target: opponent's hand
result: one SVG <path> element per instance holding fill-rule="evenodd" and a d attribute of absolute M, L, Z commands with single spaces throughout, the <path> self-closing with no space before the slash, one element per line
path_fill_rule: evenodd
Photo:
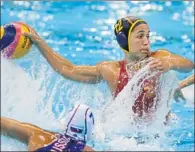
<path fill-rule="evenodd" d="M 170 62 L 164 59 L 160 59 L 152 58 L 154 59 L 150 59 L 149 66 L 152 71 L 159 71 L 163 73 L 169 71 L 171 68 L 171 64 L 169 63 Z"/>
<path fill-rule="evenodd" d="M 181 88 L 180 90 L 179 88 L 175 90 L 173 97 L 176 102 L 179 102 L 179 98 L 183 99 L 181 100 L 186 100 L 184 97 L 183 93 L 181 92 Z"/>

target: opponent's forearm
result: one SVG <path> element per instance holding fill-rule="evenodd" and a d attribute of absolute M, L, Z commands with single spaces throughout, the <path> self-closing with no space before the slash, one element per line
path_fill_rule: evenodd
<path fill-rule="evenodd" d="M 23 133 L 25 129 L 26 128 L 22 127 L 22 123 L 21 123 L 18 121 L 11 119 L 3 117 L 1 117 L 1 133 L 5 134 L 9 136 L 24 142 L 27 142 L 28 138 L 28 135 L 26 135 Z"/>
<path fill-rule="evenodd" d="M 1 117 L 1 133 L 7 133 L 13 130 L 11 130 L 11 125 L 13 124 L 13 120 L 3 117 Z"/>
<path fill-rule="evenodd" d="M 74 66 L 71 62 L 66 59 L 62 57 L 51 49 L 43 40 L 40 40 L 39 42 L 35 44 L 36 46 L 41 52 L 50 64 L 55 71 L 56 69 L 56 71 L 61 73 L 61 71 L 62 71 L 64 67 L 68 70 L 72 70 L 74 67 Z"/>
<path fill-rule="evenodd" d="M 180 89 L 181 89 L 192 84 L 194 84 L 194 75 L 193 75 L 189 77 L 179 83 L 179 85 Z"/>

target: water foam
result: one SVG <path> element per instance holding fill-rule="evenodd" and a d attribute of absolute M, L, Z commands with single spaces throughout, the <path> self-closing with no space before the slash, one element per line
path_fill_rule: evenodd
<path fill-rule="evenodd" d="M 47 129 L 51 129 L 57 123 L 52 112 L 52 101 L 48 101 L 46 106 L 42 107 L 40 112 L 40 107 L 43 103 L 44 98 L 46 93 L 46 89 L 40 89 L 41 83 L 39 80 L 32 79 L 24 70 L 12 62 L 12 60 L 8 60 L 1 57 L 1 116 L 10 118 L 18 120 L 18 121 L 31 123 Z M 13 139 L 2 136 L 1 141 L 2 145 L 1 150 L 5 151 L 14 150 L 23 150 L 27 148 L 24 144 L 17 141 Z M 51 120 L 53 121 L 53 125 L 50 124 Z"/>
<path fill-rule="evenodd" d="M 98 150 L 145 150 L 146 148 L 149 150 L 164 150 L 162 149 L 171 150 L 165 145 L 161 144 L 169 141 L 165 135 L 166 128 L 163 126 L 164 117 L 169 109 L 167 107 L 167 102 L 164 102 L 158 112 L 160 113 L 153 124 L 149 126 L 141 124 L 139 126 L 131 119 L 132 111 L 128 108 L 132 106 L 133 100 L 136 96 L 140 88 L 135 85 L 142 76 L 140 75 L 147 75 L 147 69 L 140 70 L 142 71 L 132 79 L 114 101 L 110 97 L 109 94 L 106 98 L 101 91 L 98 91 L 98 85 L 91 86 L 87 84 L 80 84 L 70 81 L 62 84 L 63 78 L 56 81 L 55 82 L 52 90 L 47 98 L 45 102 L 45 97 L 48 93 L 47 87 L 50 85 L 45 82 L 50 80 L 51 78 L 46 77 L 46 73 L 43 66 L 40 69 L 38 78 L 31 76 L 15 64 L 13 64 L 10 60 L 2 59 L 1 71 L 2 69 L 1 78 L 2 85 L 1 86 L 2 94 L 1 98 L 2 108 L 2 116 L 12 118 L 20 121 L 32 123 L 45 129 L 54 130 L 53 128 L 57 128 L 56 130 L 63 131 L 60 121 L 66 113 L 74 104 L 83 103 L 90 105 L 94 111 L 95 115 L 95 134 L 94 139 L 95 143 L 93 147 Z M 162 101 L 167 101 L 168 95 L 171 89 L 175 84 L 176 82 L 174 74 L 170 72 L 162 76 L 163 95 Z M 26 145 L 13 139 L 3 136 L 1 137 L 2 146 L 2 150 L 22 150 L 27 149 Z M 70 102 L 65 104 L 68 106 L 60 111 L 58 104 L 63 104 L 63 96 L 67 96 Z M 59 101 L 54 102 L 58 87 L 67 91 L 57 91 L 64 92 L 60 94 Z M 54 108 L 59 115 L 56 117 L 54 113 Z M 105 120 L 102 122 L 102 113 Z M 161 136 L 156 138 L 156 135 Z M 170 79 L 171 76 L 174 79 Z M 105 103 L 107 103 L 105 107 Z"/>
<path fill-rule="evenodd" d="M 24 60 L 15 62 L 14 60 L 9 60 L 1 58 L 1 111 L 2 116 L 18 120 L 18 121 L 31 123 L 45 129 L 52 131 L 56 131 L 63 132 L 64 128 L 63 124 L 61 124 L 61 119 L 63 119 L 68 110 L 72 108 L 75 104 L 82 103 L 89 105 L 95 108 L 100 108 L 105 101 L 104 96 L 97 88 L 103 86 L 95 85 L 90 85 L 86 84 L 78 83 L 65 79 L 54 72 L 52 68 L 47 68 L 50 66 L 44 64 L 44 60 L 41 64 L 32 64 L 26 72 L 18 63 L 26 63 L 25 59 L 28 59 L 28 55 Z M 1 135 L 1 150 L 6 151 L 18 151 L 27 150 L 27 146 L 23 143 L 11 138 Z"/>
<path fill-rule="evenodd" d="M 162 149 L 170 150 L 166 144 L 162 144 L 168 141 L 165 135 L 165 133 L 168 128 L 164 126 L 165 117 L 169 111 L 170 103 L 168 105 L 169 98 L 173 95 L 173 91 L 177 86 L 177 81 L 175 73 L 171 71 L 162 75 L 160 79 L 161 90 L 160 91 L 162 95 L 161 98 L 159 106 L 154 118 L 151 123 L 146 122 L 142 120 L 135 122 L 131 108 L 134 102 L 137 97 L 141 85 L 137 85 L 141 77 L 142 78 L 146 78 L 158 74 L 154 72 L 150 73 L 147 66 L 139 71 L 128 83 L 123 90 L 117 97 L 114 101 L 112 100 L 109 101 L 102 111 L 102 117 L 100 117 L 101 121 L 97 129 L 98 130 L 96 134 L 101 133 L 97 138 L 99 138 L 99 142 L 101 140 L 107 139 L 107 148 L 111 150 L 145 150 L 147 147 L 147 150 L 164 150 Z"/>

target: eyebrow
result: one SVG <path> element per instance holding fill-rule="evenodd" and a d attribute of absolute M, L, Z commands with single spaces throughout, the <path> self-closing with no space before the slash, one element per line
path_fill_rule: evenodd
<path fill-rule="evenodd" d="M 142 30 L 137 33 L 137 34 L 146 32 Z M 150 31 L 147 32 L 150 33 Z"/>

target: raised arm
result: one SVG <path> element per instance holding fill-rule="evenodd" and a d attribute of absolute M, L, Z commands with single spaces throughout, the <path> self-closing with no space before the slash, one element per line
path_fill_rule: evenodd
<path fill-rule="evenodd" d="M 89 83 L 95 83 L 99 82 L 102 78 L 100 73 L 99 70 L 99 64 L 98 64 L 95 66 L 76 66 L 66 59 L 62 57 L 51 49 L 38 35 L 33 29 L 28 26 L 30 30 L 30 33 L 22 33 L 26 36 L 30 38 L 43 55 L 47 60 L 54 70 L 65 77 L 70 79 L 72 80 L 84 82 Z"/>
<path fill-rule="evenodd" d="M 175 54 L 171 54 L 169 58 L 168 59 L 169 63 L 170 61 L 171 69 L 176 70 L 180 72 L 191 72 L 189 71 L 193 70 L 194 66 L 193 62 L 185 58 Z"/>
<path fill-rule="evenodd" d="M 153 52 L 151 56 L 155 58 L 150 64 L 151 68 L 153 69 L 157 69 L 161 71 L 165 72 L 169 70 L 175 70 L 179 72 L 190 72 L 194 67 L 194 63 L 191 61 L 185 58 L 175 54 L 173 54 L 166 50 L 159 50 L 155 52 Z"/>
<path fill-rule="evenodd" d="M 72 80 L 84 82 L 91 83 L 97 83 L 102 78 L 98 69 L 98 65 L 96 66 L 76 66 L 66 59 L 62 57 L 51 49 L 43 40 L 41 40 L 35 44 L 40 51 L 47 60 L 53 69 L 63 76 Z"/>

